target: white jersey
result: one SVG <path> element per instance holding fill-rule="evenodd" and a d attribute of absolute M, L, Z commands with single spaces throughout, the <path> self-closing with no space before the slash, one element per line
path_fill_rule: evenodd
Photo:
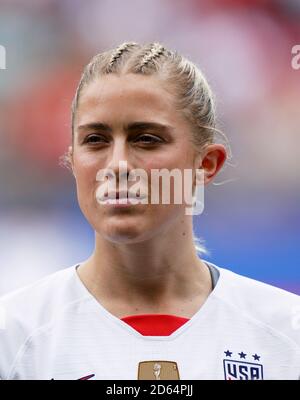
<path fill-rule="evenodd" d="M 192 318 L 169 336 L 144 336 L 130 326 L 107 311 L 87 290 L 78 276 L 75 265 L 48 276 L 34 284 L 4 296 L 0 300 L 1 307 L 0 336 L 0 379 L 56 379 L 95 379 L 99 380 L 176 379 L 200 380 L 205 379 L 221 380 L 226 379 L 281 379 L 297 380 L 300 375 L 300 305 L 299 296 L 215 266 L 220 274 L 217 284 L 204 304 Z"/>

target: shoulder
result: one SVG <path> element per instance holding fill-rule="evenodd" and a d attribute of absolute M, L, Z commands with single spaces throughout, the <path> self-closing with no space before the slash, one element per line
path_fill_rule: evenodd
<path fill-rule="evenodd" d="M 299 347 L 300 347 L 300 297 L 297 295 L 276 287 L 238 274 L 224 268 L 217 267 L 220 273 L 220 283 L 219 290 L 215 290 L 215 295 L 222 301 L 226 303 L 240 315 L 250 319 L 255 323 L 282 337 L 284 337 Z"/>
<path fill-rule="evenodd" d="M 63 311 L 67 307 L 79 301 L 84 297 L 84 292 L 80 291 L 78 285 L 76 278 L 75 264 L 74 266 L 60 270 L 34 283 L 0 297 L 0 350 L 1 354 L 0 365 L 0 377 L 8 373 L 7 368 L 11 365 L 19 350 L 30 336 L 37 330 L 42 327 L 52 323 Z"/>
<path fill-rule="evenodd" d="M 37 320 L 38 315 L 39 316 L 38 320 L 42 322 L 49 320 L 54 312 L 63 304 L 66 304 L 78 297 L 78 291 L 75 284 L 76 280 L 74 279 L 75 271 L 75 266 L 74 266 L 57 271 L 29 285 L 16 290 L 0 297 L 0 304 L 2 309 L 6 310 L 6 317 L 9 318 L 10 314 L 14 314 L 15 317 L 19 316 L 21 319 L 25 317 L 29 324 Z"/>

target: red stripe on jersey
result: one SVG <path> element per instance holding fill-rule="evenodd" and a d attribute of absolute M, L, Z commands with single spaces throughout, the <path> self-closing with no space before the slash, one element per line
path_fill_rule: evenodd
<path fill-rule="evenodd" d="M 141 315 L 137 315 L 127 316 L 120 319 L 125 322 L 140 333 L 145 336 L 167 336 L 171 334 L 189 320 L 188 318 L 179 317 L 171 315 L 153 314 L 145 314 Z"/>

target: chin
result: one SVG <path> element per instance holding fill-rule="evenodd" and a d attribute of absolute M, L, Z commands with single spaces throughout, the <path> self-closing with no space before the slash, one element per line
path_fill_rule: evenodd
<path fill-rule="evenodd" d="M 112 232 L 111 230 L 108 234 L 108 232 L 101 232 L 101 235 L 108 241 L 117 244 L 132 244 L 141 242 L 145 240 L 144 236 L 140 231 L 139 233 L 135 231 L 127 230 L 128 231 L 122 230 L 115 230 Z"/>
<path fill-rule="evenodd" d="M 109 221 L 105 226 L 99 227 L 98 231 L 102 237 L 109 241 L 116 243 L 123 244 L 137 243 L 146 240 L 146 236 L 149 236 L 149 231 L 147 235 L 148 229 L 144 225 L 140 224 L 136 221 L 122 221 Z"/>

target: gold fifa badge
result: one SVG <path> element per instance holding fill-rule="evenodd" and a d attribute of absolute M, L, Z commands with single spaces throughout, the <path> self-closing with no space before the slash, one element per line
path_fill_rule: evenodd
<path fill-rule="evenodd" d="M 176 362 L 168 361 L 143 361 L 139 363 L 138 370 L 138 380 L 180 380 L 178 368 Z"/>

